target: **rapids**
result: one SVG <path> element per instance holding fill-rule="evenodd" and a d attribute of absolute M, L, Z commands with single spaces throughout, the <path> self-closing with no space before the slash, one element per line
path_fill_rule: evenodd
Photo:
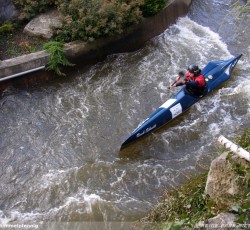
<path fill-rule="evenodd" d="M 130 222 L 140 219 L 156 204 L 163 191 L 184 182 L 193 175 L 201 172 L 209 167 L 210 163 L 217 155 L 216 140 L 221 133 L 228 138 L 234 138 L 242 128 L 250 125 L 250 66 L 249 62 L 250 56 L 250 29 L 243 31 L 239 29 L 249 23 L 249 18 L 238 21 L 227 15 L 231 5 L 221 0 L 213 0 L 208 3 L 200 0 L 195 0 L 188 16 L 181 18 L 163 33 L 148 42 L 144 48 L 132 53 L 115 54 L 108 57 L 104 61 L 88 67 L 64 81 L 56 82 L 50 85 L 24 90 L 9 88 L 0 100 L 0 148 L 1 152 L 0 159 L 0 224 L 35 224 L 39 226 L 51 222 L 50 229 L 62 229 L 62 226 L 54 223 L 104 223 L 108 229 L 108 222 Z M 179 89 L 168 89 L 179 71 L 196 62 L 202 68 L 208 61 L 229 58 L 240 53 L 244 55 L 239 62 L 231 79 L 219 89 L 195 105 L 187 112 L 169 125 L 123 151 L 130 157 L 121 157 L 119 149 L 122 142 L 143 120 Z"/>

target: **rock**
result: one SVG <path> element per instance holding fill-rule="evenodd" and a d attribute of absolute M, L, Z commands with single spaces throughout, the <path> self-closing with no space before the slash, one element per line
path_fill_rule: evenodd
<path fill-rule="evenodd" d="M 53 28 L 60 28 L 62 25 L 59 14 L 56 10 L 53 10 L 46 13 L 44 13 L 36 17 L 28 23 L 24 29 L 24 32 L 32 36 L 38 36 L 48 40 L 54 36 Z"/>
<path fill-rule="evenodd" d="M 238 184 L 237 181 L 238 176 L 237 175 L 232 169 L 232 164 L 235 163 L 241 164 L 241 165 L 245 166 L 249 163 L 246 160 L 241 158 L 236 155 L 234 155 L 229 159 L 231 160 L 227 159 L 227 157 L 229 152 L 225 152 L 217 158 L 216 159 L 212 161 L 209 172 L 206 184 L 205 192 L 209 195 L 212 200 L 227 202 L 228 205 L 230 205 L 232 201 L 232 199 L 235 195 L 239 195 L 244 192 Z"/>
<path fill-rule="evenodd" d="M 0 0 L 0 24 L 1 24 L 6 21 L 9 20 L 11 20 L 17 17 L 18 16 L 18 12 L 11 0 Z"/>
<path fill-rule="evenodd" d="M 205 226 L 208 226 L 208 229 L 219 229 L 223 230 L 232 229 L 236 229 L 236 225 L 238 225 L 234 222 L 238 219 L 238 216 L 234 214 L 230 213 L 222 213 L 214 217 L 209 219 L 205 222 Z"/>

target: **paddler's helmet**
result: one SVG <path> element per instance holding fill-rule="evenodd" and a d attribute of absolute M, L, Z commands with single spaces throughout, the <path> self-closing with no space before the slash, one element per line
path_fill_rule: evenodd
<path fill-rule="evenodd" d="M 194 73 L 195 75 L 199 73 L 200 71 L 199 67 L 196 65 L 191 65 L 188 67 L 188 71 L 191 73 Z"/>

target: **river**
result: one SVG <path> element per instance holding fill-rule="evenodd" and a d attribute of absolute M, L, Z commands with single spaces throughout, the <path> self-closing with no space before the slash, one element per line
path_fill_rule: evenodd
<path fill-rule="evenodd" d="M 0 160 L 0 224 L 35 224 L 44 229 L 43 224 L 47 224 L 47 229 L 94 229 L 102 227 L 111 228 L 110 224 L 131 222 L 140 219 L 156 204 L 164 189 L 168 189 L 184 182 L 196 174 L 208 169 L 211 162 L 218 154 L 217 139 L 221 134 L 233 140 L 243 128 L 250 125 L 250 42 L 249 17 L 238 20 L 228 14 L 231 5 L 222 0 L 214 0 L 210 1 L 194 0 L 190 12 L 160 35 L 149 41 L 145 47 L 135 52 L 111 55 L 102 62 L 89 66 L 65 80 L 48 85 L 26 89 L 8 88 L 0 100 L 0 147 L 1 151 Z M 186 68 L 190 64 L 197 63 L 202 69 L 209 61 L 229 58 L 240 53 L 244 55 L 238 64 L 231 79 L 220 88 L 207 97 L 203 99 L 182 116 L 178 117 L 173 123 L 124 150 L 126 157 L 120 155 L 120 145 L 136 127 L 167 99 L 180 89 L 168 89 L 179 71 Z"/>

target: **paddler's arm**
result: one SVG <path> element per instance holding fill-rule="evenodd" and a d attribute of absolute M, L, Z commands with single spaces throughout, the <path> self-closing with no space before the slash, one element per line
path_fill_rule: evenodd
<path fill-rule="evenodd" d="M 172 88 L 180 86 L 185 85 L 186 81 L 183 79 L 179 79 L 179 80 L 175 82 L 177 83 L 172 84 L 170 87 Z"/>
<path fill-rule="evenodd" d="M 195 81 L 187 81 L 184 79 L 182 79 L 180 80 L 171 87 L 176 87 L 184 85 L 192 87 L 198 87 L 199 85 L 199 83 Z"/>
<path fill-rule="evenodd" d="M 179 75 L 176 79 L 174 83 L 172 84 L 171 84 L 169 88 L 172 88 L 180 86 L 185 84 L 185 80 L 183 79 L 182 79 L 185 75 L 183 71 L 180 71 L 178 75 Z"/>

